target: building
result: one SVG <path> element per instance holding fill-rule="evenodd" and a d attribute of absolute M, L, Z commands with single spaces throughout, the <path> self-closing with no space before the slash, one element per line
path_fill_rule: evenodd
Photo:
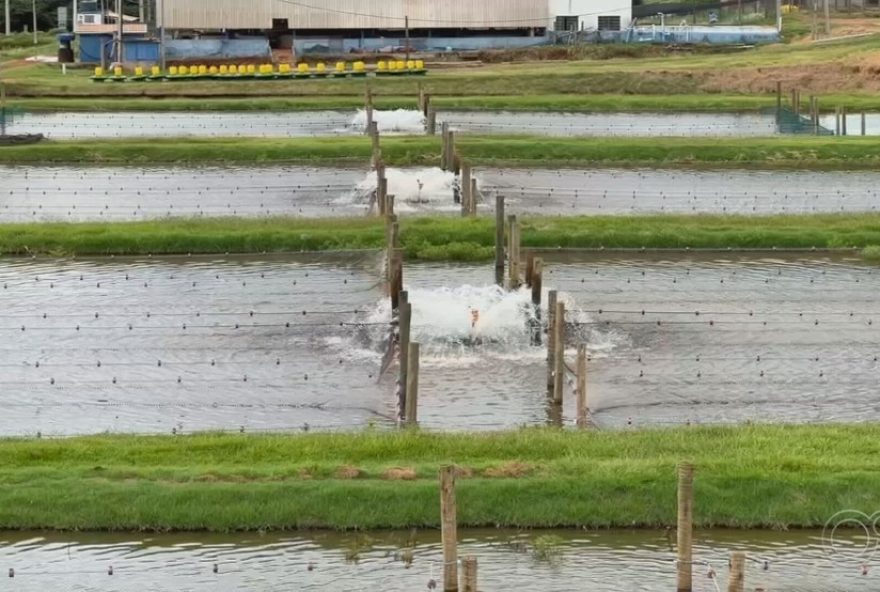
<path fill-rule="evenodd" d="M 274 47 L 295 45 L 298 51 L 343 51 L 374 50 L 404 45 L 408 36 L 410 46 L 418 50 L 459 50 L 536 45 L 547 42 L 553 31 L 618 31 L 627 28 L 631 22 L 632 0 L 250 0 L 156 0 L 156 21 L 177 37 L 222 35 L 231 36 L 263 34 L 271 39 Z"/>
<path fill-rule="evenodd" d="M 123 18 L 125 44 L 123 54 L 127 61 L 150 61 L 158 48 L 155 41 L 164 25 L 167 57 L 172 60 L 254 58 L 288 59 L 286 52 L 293 50 L 297 53 L 345 53 L 395 50 L 407 46 L 416 51 L 440 51 L 527 47 L 551 42 L 560 35 L 574 32 L 622 31 L 631 25 L 633 0 L 247 0 L 139 0 L 139 17 L 126 14 Z M 75 32 L 80 40 L 80 61 L 99 63 L 116 61 L 113 36 L 118 31 L 117 0 L 75 0 Z"/>

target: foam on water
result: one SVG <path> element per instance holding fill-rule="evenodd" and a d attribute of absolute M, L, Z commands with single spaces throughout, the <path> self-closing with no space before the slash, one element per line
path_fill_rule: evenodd
<path fill-rule="evenodd" d="M 373 119 L 378 125 L 379 133 L 401 133 L 424 134 L 426 129 L 426 120 L 422 112 L 416 110 L 398 109 L 396 110 L 373 110 Z M 366 131 L 367 116 L 365 109 L 359 109 L 349 123 L 349 127 L 362 133 Z"/>
<path fill-rule="evenodd" d="M 458 186 L 458 180 L 454 173 L 435 168 L 403 169 L 387 168 L 388 194 L 395 196 L 395 209 L 400 212 L 415 211 L 421 206 L 430 205 L 432 210 L 443 209 L 443 205 L 452 210 L 457 210 L 461 207 L 454 203 L 454 194 Z M 377 175 L 374 171 L 367 174 L 351 193 L 339 199 L 336 203 L 352 203 L 363 204 L 368 203 L 378 184 Z"/>

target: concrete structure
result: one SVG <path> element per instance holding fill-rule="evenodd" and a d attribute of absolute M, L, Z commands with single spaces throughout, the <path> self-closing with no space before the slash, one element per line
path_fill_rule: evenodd
<path fill-rule="evenodd" d="M 534 36 L 543 35 L 548 29 L 586 30 L 615 27 L 619 30 L 627 27 L 631 19 L 631 0 L 489 0 L 478 2 L 471 0 L 314 0 L 297 4 L 279 0 L 169 0 L 156 0 L 159 4 L 156 11 L 160 23 L 164 14 L 166 28 L 170 30 L 198 30 L 202 31 L 255 30 L 304 32 L 337 31 L 361 31 L 370 36 L 376 32 L 399 31 L 408 27 L 416 32 L 433 31 L 449 37 L 452 32 L 481 31 L 509 32 L 525 31 Z"/>

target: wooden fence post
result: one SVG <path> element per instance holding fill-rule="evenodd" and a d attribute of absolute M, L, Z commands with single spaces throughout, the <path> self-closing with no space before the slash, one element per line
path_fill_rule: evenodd
<path fill-rule="evenodd" d="M 733 552 L 731 555 L 729 579 L 728 582 L 728 592 L 744 592 L 745 564 L 745 552 Z"/>
<path fill-rule="evenodd" d="M 861 136 L 866 136 L 866 114 L 863 110 L 863 112 L 861 112 Z"/>
<path fill-rule="evenodd" d="M 440 470 L 441 510 L 441 533 L 443 552 L 443 592 L 458 592 L 457 541 L 457 513 L 455 491 L 455 466 L 442 466 Z"/>
<path fill-rule="evenodd" d="M 416 342 L 409 342 L 408 355 L 407 363 L 408 367 L 406 379 L 405 404 L 405 419 L 407 426 L 413 427 L 417 425 L 418 419 L 418 400 L 419 378 L 420 354 L 420 344 Z M 408 306 L 412 306 L 408 302 Z"/>
<path fill-rule="evenodd" d="M 473 556 L 467 556 L 462 559 L 462 575 L 461 592 L 478 592 L 477 583 L 477 559 Z"/>
<path fill-rule="evenodd" d="M 365 128 L 368 135 L 373 133 L 374 116 L 373 99 L 371 84 L 367 83 L 365 90 L 365 109 L 366 121 Z"/>
<path fill-rule="evenodd" d="M 411 318 L 412 310 L 411 305 L 408 301 L 408 293 L 401 290 L 400 295 L 399 330 L 400 332 L 399 351 L 398 405 L 398 422 L 404 422 L 408 412 L 406 408 L 408 398 L 407 389 L 409 382 L 408 376 L 409 364 L 409 355 L 411 340 Z"/>
<path fill-rule="evenodd" d="M 471 177 L 470 202 L 470 209 L 469 214 L 472 216 L 477 216 L 477 211 L 478 197 L 479 195 L 477 182 L 476 178 Z"/>
<path fill-rule="evenodd" d="M 556 290 L 551 290 L 548 294 L 548 299 L 547 340 L 547 363 L 548 367 L 547 378 L 547 392 L 549 398 L 553 396 L 555 383 L 554 376 L 556 347 L 555 346 L 555 324 L 556 308 L 558 296 Z"/>
<path fill-rule="evenodd" d="M 847 109 L 844 105 L 841 109 L 841 127 L 843 136 L 847 136 Z"/>
<path fill-rule="evenodd" d="M 776 112 L 777 122 L 779 122 L 781 117 L 782 105 L 782 85 L 781 81 L 776 81 Z"/>
<path fill-rule="evenodd" d="M 563 402 L 566 369 L 565 364 L 564 350 L 565 344 L 565 306 L 564 302 L 557 301 L 554 322 L 555 320 L 555 326 L 554 345 L 555 349 L 554 358 L 554 378 L 553 401 L 556 404 L 561 406 Z"/>
<path fill-rule="evenodd" d="M 509 290 L 517 290 L 520 286 L 520 271 L 519 267 L 520 249 L 520 240 L 519 227 L 516 214 L 508 216 L 509 231 L 508 234 L 508 256 L 509 282 L 508 286 Z"/>
<path fill-rule="evenodd" d="M 525 274 L 525 278 L 524 280 L 525 286 L 531 288 L 533 282 L 533 278 L 534 266 L 535 257 L 533 252 L 529 251 L 526 255 Z"/>
<path fill-rule="evenodd" d="M 495 276 L 496 284 L 503 286 L 504 281 L 505 269 L 504 259 L 505 251 L 504 241 L 505 235 L 504 223 L 505 219 L 505 197 L 496 195 L 495 242 Z"/>
<path fill-rule="evenodd" d="M 424 92 L 422 102 L 422 112 L 425 117 L 428 117 L 429 113 L 431 109 L 431 97 L 430 93 Z"/>
<path fill-rule="evenodd" d="M 460 187 L 461 193 L 461 215 L 465 216 L 469 215 L 472 185 L 471 183 L 472 175 L 471 165 L 463 162 L 461 169 Z"/>
<path fill-rule="evenodd" d="M 577 363 L 577 396 L 576 398 L 577 426 L 582 429 L 588 428 L 589 422 L 589 414 L 587 400 L 587 348 L 586 344 L 580 344 L 578 348 Z"/>
<path fill-rule="evenodd" d="M 428 135 L 432 136 L 436 135 L 437 128 L 436 127 L 436 112 L 434 106 L 429 104 L 427 108 L 427 113 L 426 115 L 427 119 L 426 130 Z"/>
<path fill-rule="evenodd" d="M 543 259 L 537 258 L 533 260 L 532 268 L 531 287 L 531 300 L 534 312 L 534 318 L 532 328 L 532 346 L 540 346 L 542 342 L 541 309 L 543 284 Z"/>
<path fill-rule="evenodd" d="M 441 126 L 441 159 L 440 157 L 441 165 L 441 169 L 445 171 L 449 171 L 448 165 L 449 159 L 447 153 L 449 149 L 449 126 L 448 122 L 443 122 Z"/>
<path fill-rule="evenodd" d="M 693 491 L 693 484 L 694 466 L 688 463 L 681 463 L 678 468 L 678 509 L 677 532 L 677 592 L 692 592 L 692 572 L 693 562 L 692 557 L 693 513 L 694 500 Z"/>
<path fill-rule="evenodd" d="M 841 133 L 841 109 L 838 105 L 835 110 L 835 135 L 840 137 Z"/>

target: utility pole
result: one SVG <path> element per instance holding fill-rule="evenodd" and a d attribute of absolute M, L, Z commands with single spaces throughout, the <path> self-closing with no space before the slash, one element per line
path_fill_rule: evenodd
<path fill-rule="evenodd" d="M 163 72 L 166 70 L 166 54 L 165 35 L 166 31 L 165 26 L 165 0 L 159 0 L 159 13 L 158 17 L 159 21 L 160 47 L 160 67 Z"/>
<path fill-rule="evenodd" d="M 5 0 L 5 32 L 6 36 L 11 35 L 11 17 L 10 4 L 10 0 Z"/>
<path fill-rule="evenodd" d="M 116 60 L 121 66 L 124 62 L 124 32 L 123 9 L 123 0 L 117 0 L 116 3 L 117 18 L 118 24 L 116 46 Z"/>
<path fill-rule="evenodd" d="M 826 25 L 825 26 L 825 31 L 827 36 L 830 36 L 831 34 L 830 11 L 829 0 L 824 0 L 824 8 Z"/>
<path fill-rule="evenodd" d="M 33 34 L 33 41 L 34 45 L 38 45 L 37 15 L 36 6 L 36 0 L 32 0 Z"/>
<path fill-rule="evenodd" d="M 409 62 L 410 58 L 410 39 L 409 20 L 408 15 L 405 16 L 406 44 L 406 61 Z"/>

